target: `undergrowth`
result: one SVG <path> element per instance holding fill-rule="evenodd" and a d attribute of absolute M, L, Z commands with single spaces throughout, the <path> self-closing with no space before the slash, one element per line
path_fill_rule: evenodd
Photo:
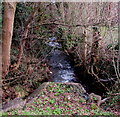
<path fill-rule="evenodd" d="M 109 111 L 105 111 L 96 105 L 95 103 L 87 104 L 85 99 L 80 96 L 79 93 L 80 92 L 74 92 L 74 89 L 72 85 L 68 85 L 59 83 L 49 83 L 45 89 L 43 89 L 43 90 L 38 97 L 33 103 L 29 104 L 27 104 L 27 106 L 24 110 L 20 109 L 11 110 L 7 112 L 4 112 L 3 115 L 105 115 L 110 116 L 114 115 L 113 113 Z M 58 94 L 60 95 L 55 95 Z"/>

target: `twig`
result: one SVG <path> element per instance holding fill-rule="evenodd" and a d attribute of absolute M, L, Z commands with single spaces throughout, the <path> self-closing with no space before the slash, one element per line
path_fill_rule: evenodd
<path fill-rule="evenodd" d="M 116 79 L 117 78 L 112 78 L 110 79 L 99 79 L 100 81 L 105 82 L 111 81 Z"/>

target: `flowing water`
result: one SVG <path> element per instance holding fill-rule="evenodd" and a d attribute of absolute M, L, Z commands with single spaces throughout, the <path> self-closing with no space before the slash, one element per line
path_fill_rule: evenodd
<path fill-rule="evenodd" d="M 52 72 L 52 76 L 50 80 L 50 81 L 55 82 L 72 82 L 76 81 L 76 76 L 75 78 L 74 70 L 71 65 L 69 59 L 69 57 L 61 50 L 59 49 L 63 47 L 58 43 L 54 41 L 57 39 L 54 37 L 53 38 L 49 38 L 50 42 L 47 44 L 52 47 L 53 47 L 53 48 L 50 54 L 49 59 L 49 64 L 51 68 L 50 68 Z"/>
<path fill-rule="evenodd" d="M 58 43 L 56 38 L 54 36 L 53 38 L 49 38 L 49 43 L 46 44 L 52 47 L 52 50 L 49 57 L 48 58 L 48 62 L 50 67 L 51 73 L 52 71 L 51 78 L 49 81 L 54 82 L 64 82 L 62 83 L 69 82 L 73 82 L 80 83 L 85 89 L 88 93 L 94 92 L 96 94 L 103 95 L 105 92 L 104 88 L 103 88 L 96 83 L 95 84 L 94 78 L 93 78 L 89 75 L 84 75 L 83 71 L 82 73 L 81 71 L 79 77 L 76 73 L 78 72 L 74 72 L 75 69 L 74 68 L 71 64 L 70 62 L 69 55 L 68 57 L 64 51 L 62 51 L 62 46 Z M 79 79 L 77 78 L 78 76 L 79 78 Z"/>

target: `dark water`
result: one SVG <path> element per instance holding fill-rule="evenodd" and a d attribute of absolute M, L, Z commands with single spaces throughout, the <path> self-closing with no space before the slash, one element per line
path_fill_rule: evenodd
<path fill-rule="evenodd" d="M 51 41 L 47 44 L 52 47 L 53 47 L 53 48 L 50 54 L 49 59 L 49 64 L 51 68 L 52 73 L 52 77 L 51 77 L 50 81 L 55 82 L 71 82 L 76 81 L 76 76 L 75 78 L 74 70 L 70 64 L 69 57 L 61 50 L 59 49 L 63 47 L 58 43 L 57 42 L 53 42 L 57 39 L 53 37 L 53 38 L 48 39 Z"/>

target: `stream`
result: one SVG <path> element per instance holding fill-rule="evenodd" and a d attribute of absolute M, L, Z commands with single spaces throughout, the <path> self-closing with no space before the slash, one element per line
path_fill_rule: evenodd
<path fill-rule="evenodd" d="M 75 69 L 73 65 L 72 67 L 71 60 L 70 61 L 69 57 L 62 49 L 62 45 L 59 43 L 58 43 L 56 38 L 54 37 L 50 38 L 49 37 L 49 42 L 46 44 L 52 47 L 52 51 L 50 52 L 50 56 L 48 58 L 48 63 L 50 67 L 51 73 L 52 71 L 51 77 L 52 78 L 47 81 L 54 82 L 62 82 L 64 83 L 69 82 L 80 83 L 85 89 L 88 93 L 91 93 L 92 92 L 96 94 L 103 95 L 106 91 L 103 86 L 96 82 L 95 81 L 93 77 L 88 74 L 84 74 L 84 72 L 80 71 L 80 67 L 79 69 Z"/>
<path fill-rule="evenodd" d="M 54 37 L 48 39 L 50 40 L 49 43 L 46 43 L 50 46 L 54 48 L 52 50 L 49 57 L 48 56 L 48 61 L 50 62 L 48 62 L 51 68 L 50 67 L 52 74 L 50 81 L 53 82 L 75 82 L 76 80 L 76 79 L 75 75 L 74 70 L 71 65 L 70 62 L 69 58 L 61 49 L 62 47 L 59 43 L 55 42 L 56 38 Z"/>

